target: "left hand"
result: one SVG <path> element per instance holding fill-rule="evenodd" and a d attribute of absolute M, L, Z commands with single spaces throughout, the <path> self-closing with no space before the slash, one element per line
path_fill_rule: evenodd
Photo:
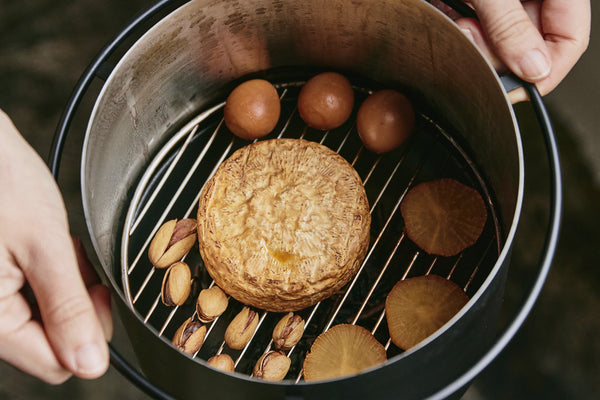
<path fill-rule="evenodd" d="M 110 308 L 110 295 L 107 287 L 102 285 L 86 257 L 79 241 L 71 239 L 66 212 L 58 187 L 44 163 L 19 133 L 6 114 L 0 110 L 0 358 L 25 372 L 51 384 L 60 384 L 73 375 L 89 379 L 100 377 L 108 369 L 109 359 L 107 342 L 113 332 Z"/>

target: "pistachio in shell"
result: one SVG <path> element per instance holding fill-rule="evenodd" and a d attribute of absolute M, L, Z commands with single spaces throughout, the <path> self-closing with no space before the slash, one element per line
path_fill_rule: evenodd
<path fill-rule="evenodd" d="M 167 306 L 178 306 L 184 304 L 190 294 L 191 288 L 191 272 L 189 266 L 184 262 L 179 261 L 169 267 L 164 276 L 161 288 L 161 298 L 163 303 Z"/>
<path fill-rule="evenodd" d="M 281 351 L 272 350 L 262 355 L 256 363 L 253 369 L 253 376 L 260 379 L 271 381 L 280 381 L 284 379 L 288 372 L 292 361 Z"/>
<path fill-rule="evenodd" d="M 195 354 L 202 346 L 207 332 L 206 326 L 196 319 L 190 317 L 178 328 L 172 340 L 173 345 L 185 353 L 191 355 Z"/>
<path fill-rule="evenodd" d="M 199 294 L 196 304 L 196 311 L 199 319 L 203 322 L 207 323 L 212 321 L 218 317 L 227 309 L 228 303 L 228 296 L 222 289 L 215 285 L 210 288 L 202 290 Z"/>
<path fill-rule="evenodd" d="M 217 369 L 225 372 L 229 372 L 233 373 L 235 369 L 235 364 L 232 358 L 227 354 L 222 353 L 217 355 L 213 356 L 206 361 L 211 366 Z"/>
<path fill-rule="evenodd" d="M 287 314 L 278 322 L 273 331 L 272 337 L 275 348 L 279 350 L 289 350 L 297 344 L 301 338 L 304 332 L 305 322 L 302 317 L 296 314 L 296 315 L 291 312 Z"/>
<path fill-rule="evenodd" d="M 224 335 L 225 341 L 228 347 L 235 350 L 241 350 L 247 345 L 253 336 L 257 328 L 259 319 L 257 312 L 246 306 L 234 317 L 234 318 L 230 323 L 227 328 Z"/>
<path fill-rule="evenodd" d="M 150 261 L 157 269 L 166 268 L 182 258 L 187 254 L 196 242 L 197 234 L 197 222 L 195 219 L 188 218 L 179 220 L 175 219 L 165 222 L 159 229 L 155 235 L 149 246 L 148 255 Z"/>

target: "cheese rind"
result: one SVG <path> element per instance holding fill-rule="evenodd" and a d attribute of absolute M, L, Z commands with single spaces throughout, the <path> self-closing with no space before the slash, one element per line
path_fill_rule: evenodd
<path fill-rule="evenodd" d="M 200 197 L 198 215 L 198 236 L 201 254 L 208 272 L 218 286 L 242 303 L 270 311 L 295 311 L 309 306 L 328 297 L 347 283 L 356 273 L 367 251 L 369 240 L 370 218 L 368 200 L 359 175 L 345 159 L 325 146 L 309 141 L 297 139 L 272 139 L 251 144 L 240 149 L 224 162 L 205 186 Z"/>

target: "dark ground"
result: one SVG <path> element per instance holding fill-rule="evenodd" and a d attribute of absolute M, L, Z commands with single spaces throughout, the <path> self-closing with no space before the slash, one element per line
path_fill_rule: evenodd
<path fill-rule="evenodd" d="M 600 269 L 598 244 L 600 240 L 600 150 L 600 107 L 598 102 L 600 86 L 600 47 L 594 38 L 588 51 L 566 80 L 546 99 L 556 131 L 562 159 L 565 203 L 561 238 L 553 266 L 540 298 L 526 323 L 505 351 L 479 376 L 466 394 L 464 399 L 600 399 Z M 26 0 L 16 1 L 0 0 L 0 107 L 8 113 L 26 138 L 45 159 L 48 155 L 54 130 L 61 112 L 77 79 L 100 48 L 140 11 L 152 3 L 147 0 L 106 0 L 101 2 L 89 0 Z M 506 294 L 507 315 L 518 301 L 535 265 L 546 218 L 547 202 L 546 169 L 530 106 L 522 105 L 517 108 L 526 147 L 527 193 L 524 214 L 520 227 Z M 105 376 L 95 381 L 72 379 L 60 386 L 49 386 L 0 362 L 0 399 L 66 398 L 71 399 L 142 399 L 147 398 L 112 368 Z M 73 232 L 85 236 L 85 228 L 79 211 L 77 158 L 80 151 L 76 143 L 67 142 L 61 185 L 70 212 Z M 115 345 L 126 352 L 128 347 L 122 331 L 117 329 Z M 595 11 L 593 25 L 600 25 L 600 15 Z"/>

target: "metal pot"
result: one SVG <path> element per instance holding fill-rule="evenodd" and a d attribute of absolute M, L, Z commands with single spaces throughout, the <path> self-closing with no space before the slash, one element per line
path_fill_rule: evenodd
<path fill-rule="evenodd" d="M 113 288 L 119 310 L 148 383 L 113 353 L 113 361 L 153 395 L 190 398 L 205 395 L 211 398 L 417 398 L 459 395 L 472 378 L 502 349 L 527 314 L 543 282 L 553 251 L 559 215 L 556 211 L 538 280 L 527 303 L 504 335 L 494 343 L 511 248 L 521 211 L 524 173 L 520 133 L 508 97 L 497 74 L 481 54 L 450 20 L 424 1 L 308 0 L 300 2 L 289 0 L 193 0 L 171 11 L 131 46 L 110 73 L 96 101 L 86 133 L 81 168 L 83 206 L 91 239 L 106 278 Z M 299 382 L 267 383 L 242 374 L 221 373 L 207 366 L 204 360 L 183 355 L 134 307 L 127 280 L 121 280 L 130 258 L 123 229 L 140 210 L 129 207 L 148 193 L 134 189 L 149 166 L 161 172 L 160 160 L 174 156 L 174 132 L 185 131 L 201 110 L 214 111 L 235 83 L 250 76 L 263 76 L 282 81 L 302 80 L 317 70 L 338 70 L 360 82 L 403 89 L 435 126 L 447 127 L 447 141 L 468 156 L 468 164 L 479 172 L 495 211 L 495 257 L 471 295 L 469 303 L 446 325 L 418 346 L 390 358 L 386 364 L 352 377 L 316 383 Z M 61 143 L 81 95 L 78 89 L 59 127 L 52 171 L 58 175 Z M 85 90 L 93 73 L 101 70 L 108 55 L 130 34 L 126 30 L 96 61 L 78 87 Z M 135 22 L 146 21 L 171 1 L 163 1 Z M 560 182 L 555 169 L 556 194 L 560 210 Z M 541 105 L 532 88 L 529 94 Z M 546 125 L 553 147 L 551 129 L 545 120 Z"/>

